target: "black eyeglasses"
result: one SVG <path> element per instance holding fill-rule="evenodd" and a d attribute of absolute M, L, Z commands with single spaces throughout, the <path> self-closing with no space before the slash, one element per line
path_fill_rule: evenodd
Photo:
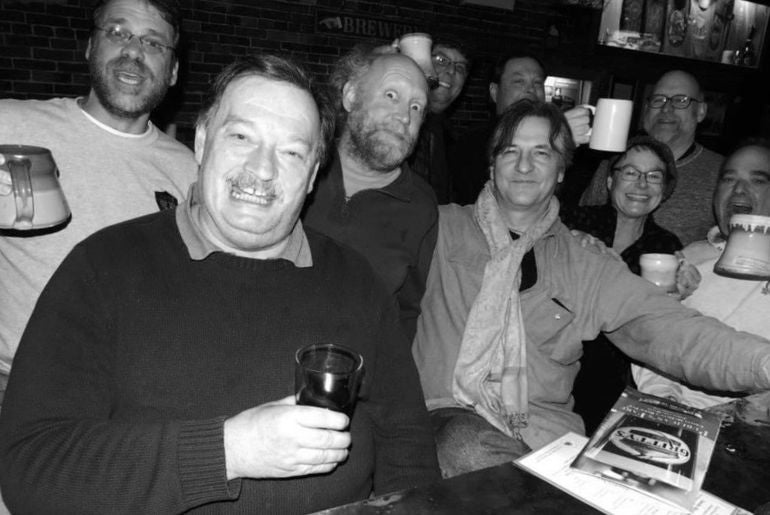
<path fill-rule="evenodd" d="M 669 102 L 674 109 L 685 109 L 689 107 L 692 102 L 700 103 L 702 101 L 686 95 L 678 95 L 668 96 L 660 94 L 652 95 L 647 98 L 647 103 L 650 108 L 661 109 Z"/>
<path fill-rule="evenodd" d="M 645 180 L 648 184 L 663 184 L 665 177 L 665 172 L 658 170 L 653 170 L 645 172 L 639 170 L 629 165 L 627 165 L 620 168 L 613 168 L 612 172 L 619 172 L 619 178 L 624 181 L 631 182 L 636 182 L 643 176 Z"/>
<path fill-rule="evenodd" d="M 468 64 L 464 61 L 453 61 L 446 56 L 440 53 L 434 53 L 432 57 L 434 67 L 438 73 L 440 73 L 453 67 L 453 71 L 458 74 L 465 76 L 467 76 L 468 70 Z"/>
<path fill-rule="evenodd" d="M 162 54 L 169 51 L 175 51 L 175 47 L 167 45 L 154 36 L 148 35 L 138 36 L 129 31 L 118 26 L 113 26 L 105 28 L 97 27 L 94 29 L 104 32 L 106 39 L 113 44 L 122 46 L 127 45 L 135 36 L 139 42 L 144 52 L 155 55 Z"/>

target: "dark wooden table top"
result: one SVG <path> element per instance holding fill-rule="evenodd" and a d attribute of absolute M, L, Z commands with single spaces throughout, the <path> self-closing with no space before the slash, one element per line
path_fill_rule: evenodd
<path fill-rule="evenodd" d="M 702 489 L 752 512 L 770 515 L 770 391 L 716 407 L 715 410 L 726 415 L 715 448 Z"/>
<path fill-rule="evenodd" d="M 437 482 L 427 486 L 402 491 L 320 512 L 325 515 L 369 514 L 409 515 L 430 514 L 493 514 L 497 513 L 516 514 L 543 514 L 560 513 L 564 515 L 601 513 L 567 494 L 510 463 L 506 463 Z"/>
<path fill-rule="evenodd" d="M 510 463 L 501 465 L 440 481 L 427 486 L 410 489 L 319 512 L 325 515 L 378 514 L 398 515 L 441 514 L 556 514 L 567 515 L 599 512 L 555 487 Z M 734 504 L 757 514 L 770 515 L 770 394 L 764 394 L 759 404 L 741 400 L 724 406 L 720 411 L 727 415 L 727 421 L 720 432 L 704 484 L 705 490 Z"/>

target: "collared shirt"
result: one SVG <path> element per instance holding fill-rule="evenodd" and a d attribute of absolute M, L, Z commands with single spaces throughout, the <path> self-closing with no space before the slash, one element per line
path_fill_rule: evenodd
<path fill-rule="evenodd" d="M 401 163 L 401 174 L 384 188 L 361 190 L 347 199 L 339 153 L 335 151 L 333 159 L 319 175 L 313 192 L 306 203 L 302 221 L 309 227 L 351 247 L 366 257 L 384 283 L 389 292 L 395 295 L 399 303 L 401 319 L 408 338 L 412 337 L 437 235 L 437 210 L 435 196 L 429 185 L 411 172 L 407 163 Z"/>
<path fill-rule="evenodd" d="M 175 215 L 180 234 L 192 260 L 203 260 L 212 253 L 223 250 L 206 237 L 200 223 L 201 205 L 196 181 L 191 186 L 186 201 L 178 205 Z M 288 244 L 276 259 L 285 259 L 291 261 L 297 268 L 307 268 L 313 265 L 309 244 L 301 223 L 298 219 L 289 237 Z"/>

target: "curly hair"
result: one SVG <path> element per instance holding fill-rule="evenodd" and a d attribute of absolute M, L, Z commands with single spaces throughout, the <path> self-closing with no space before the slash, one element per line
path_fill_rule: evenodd
<path fill-rule="evenodd" d="M 336 113 L 337 121 L 337 127 L 341 129 L 345 125 L 347 118 L 347 113 L 343 106 L 343 87 L 349 82 L 356 84 L 369 70 L 376 59 L 387 51 L 371 43 L 362 43 L 356 45 L 336 62 L 328 79 L 327 95 Z"/>

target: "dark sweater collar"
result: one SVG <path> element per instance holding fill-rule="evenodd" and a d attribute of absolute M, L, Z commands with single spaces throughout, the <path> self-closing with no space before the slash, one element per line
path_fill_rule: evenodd
<path fill-rule="evenodd" d="M 197 181 L 190 186 L 187 199 L 176 207 L 175 218 L 180 235 L 191 259 L 196 260 L 203 260 L 213 253 L 224 251 L 211 242 L 203 233 L 203 229 L 199 225 L 198 220 L 201 207 L 198 190 Z M 313 266 L 312 257 L 305 233 L 300 220 L 298 220 L 289 237 L 289 242 L 287 246 L 278 258 L 287 260 L 300 268 Z"/>
<path fill-rule="evenodd" d="M 373 190 L 363 190 L 357 194 L 366 191 L 378 191 L 384 193 L 404 202 L 410 202 L 411 200 L 414 178 L 408 164 L 405 160 L 401 165 L 401 172 L 397 178 L 391 183 L 384 187 Z M 334 156 L 329 168 L 329 181 L 335 193 L 340 195 L 345 196 L 344 185 L 341 163 L 339 155 L 339 151 L 335 149 Z"/>

